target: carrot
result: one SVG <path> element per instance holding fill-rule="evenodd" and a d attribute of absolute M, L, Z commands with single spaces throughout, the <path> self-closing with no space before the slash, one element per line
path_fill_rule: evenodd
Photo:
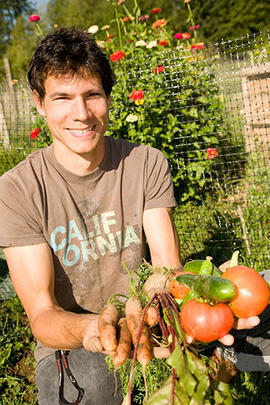
<path fill-rule="evenodd" d="M 155 307 L 151 306 L 146 310 L 145 315 L 145 322 L 147 326 L 152 327 L 156 326 L 158 323 L 158 316 L 157 309 Z"/>
<path fill-rule="evenodd" d="M 136 354 L 138 360 L 144 367 L 151 361 L 152 355 L 152 350 L 150 340 L 150 334 L 148 329 L 144 323 L 142 316 L 142 307 L 140 302 L 138 298 L 134 297 L 130 297 L 126 303 L 125 310 L 128 328 L 130 332 L 133 344 L 135 349 L 134 351 L 134 355 Z"/>
<path fill-rule="evenodd" d="M 100 340 L 103 347 L 105 351 L 109 352 L 113 352 L 117 349 L 117 344 L 116 329 L 119 315 L 117 308 L 112 304 L 110 304 L 105 306 L 99 316 L 98 323 L 98 327 L 100 336 Z"/>
<path fill-rule="evenodd" d="M 121 318 L 118 323 L 119 328 L 120 328 L 118 345 L 116 351 L 115 355 L 112 357 L 113 363 L 115 367 L 116 368 L 123 364 L 129 357 L 131 350 L 131 337 L 130 332 L 127 325 L 127 321 L 126 318 Z"/>

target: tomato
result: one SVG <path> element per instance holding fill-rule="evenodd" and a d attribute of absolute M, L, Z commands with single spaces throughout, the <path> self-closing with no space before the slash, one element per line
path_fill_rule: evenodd
<path fill-rule="evenodd" d="M 224 303 L 219 303 L 212 305 L 194 300 L 190 300 L 185 303 L 182 308 L 180 314 L 180 321 L 186 333 L 198 341 L 206 343 L 222 338 L 225 335 L 231 330 L 234 322 L 234 317 L 232 312 L 228 305 Z"/>
<path fill-rule="evenodd" d="M 190 290 L 189 287 L 186 286 L 180 283 L 175 279 L 172 279 L 170 282 L 170 291 L 173 296 L 178 299 L 184 299 L 187 294 L 188 294 Z M 192 274 L 192 272 L 188 271 L 184 271 L 180 272 L 176 275 L 190 273 Z"/>
<path fill-rule="evenodd" d="M 258 315 L 263 312 L 269 302 L 270 296 L 270 292 L 268 284 L 258 272 L 253 269 L 246 266 L 238 265 L 230 268 L 225 271 L 222 277 L 231 281 L 236 286 L 236 295 L 232 301 L 230 301 L 229 305 L 236 317 L 241 318 L 246 318 Z"/>

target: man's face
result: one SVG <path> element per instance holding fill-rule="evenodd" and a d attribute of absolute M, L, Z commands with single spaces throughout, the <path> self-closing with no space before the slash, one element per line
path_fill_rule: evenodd
<path fill-rule="evenodd" d="M 44 100 L 40 100 L 38 95 L 34 93 L 34 97 L 38 111 L 42 115 L 46 117 L 48 126 L 53 137 L 54 150 L 57 158 L 57 153 L 61 155 L 67 151 L 70 158 L 70 152 L 86 157 L 94 157 L 98 160 L 103 159 L 102 152 L 104 155 L 104 135 L 108 125 L 109 115 L 110 97 L 106 96 L 99 76 L 90 75 L 89 77 L 85 77 L 75 74 L 74 76 L 66 75 L 58 77 L 50 76 L 46 79 L 44 84 L 45 90 Z"/>

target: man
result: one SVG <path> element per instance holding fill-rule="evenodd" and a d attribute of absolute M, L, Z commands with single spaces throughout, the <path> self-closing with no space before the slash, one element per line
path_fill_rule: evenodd
<path fill-rule="evenodd" d="M 46 118 L 53 140 L 52 145 L 33 154 L 0 178 L 0 210 L 1 214 L 0 235 L 0 244 L 3 248 L 15 289 L 24 306 L 34 335 L 38 342 L 35 354 L 38 364 L 36 369 L 39 404 L 53 405 L 58 403 L 58 398 L 74 403 L 89 404 L 121 404 L 121 390 L 114 396 L 114 380 L 107 370 L 103 353 L 91 353 L 91 337 L 99 337 L 97 324 L 98 314 L 111 295 L 117 293 L 128 294 L 128 278 L 123 263 L 132 271 L 139 267 L 145 254 L 145 237 L 148 243 L 153 266 L 180 268 L 178 240 L 172 217 L 172 209 L 176 205 L 168 164 L 161 152 L 148 146 L 132 144 L 126 141 L 104 137 L 109 119 L 110 95 L 114 80 L 108 61 L 89 34 L 79 30 L 62 28 L 55 31 L 43 39 L 37 49 L 29 66 L 28 77 L 38 112 Z M 250 327 L 258 323 L 258 318 L 240 321 L 240 327 Z M 223 338 L 224 344 L 231 344 L 234 340 L 230 334 Z M 58 370 L 60 374 L 60 389 L 58 393 Z M 63 350 L 57 353 L 57 365 L 55 359 L 55 350 Z"/>

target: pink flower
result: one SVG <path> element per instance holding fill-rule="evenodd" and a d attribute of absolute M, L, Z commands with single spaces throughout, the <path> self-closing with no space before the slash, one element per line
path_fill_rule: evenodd
<path fill-rule="evenodd" d="M 30 138 L 34 140 L 35 139 L 37 138 L 41 131 L 40 132 L 40 128 L 35 128 L 31 130 L 30 134 Z"/>
<path fill-rule="evenodd" d="M 200 25 L 196 25 L 195 26 L 191 26 L 190 25 L 189 30 L 192 30 L 200 28 Z"/>
<path fill-rule="evenodd" d="M 149 15 L 144 15 L 138 18 L 138 20 L 139 22 L 143 22 L 148 20 L 149 19 Z"/>
<path fill-rule="evenodd" d="M 113 62 L 115 62 L 123 58 L 124 57 L 124 53 L 120 50 L 118 50 L 116 51 L 110 55 L 110 60 Z"/>
<path fill-rule="evenodd" d="M 126 1 L 124 0 L 119 0 L 117 4 L 118 5 L 120 5 Z"/>
<path fill-rule="evenodd" d="M 159 45 L 164 46 L 168 45 L 168 44 L 167 40 L 161 40 L 160 42 L 159 40 Z"/>
<path fill-rule="evenodd" d="M 149 12 L 152 14 L 156 14 L 162 12 L 162 9 L 160 8 L 154 8 Z"/>
<path fill-rule="evenodd" d="M 206 149 L 207 154 L 206 158 L 207 156 L 207 159 L 213 159 L 219 155 L 219 154 L 216 148 L 210 148 L 212 147 Z"/>
<path fill-rule="evenodd" d="M 183 34 L 181 33 L 176 33 L 174 36 L 175 39 L 182 39 L 183 38 Z"/>
<path fill-rule="evenodd" d="M 40 20 L 40 16 L 37 14 L 33 14 L 29 16 L 29 21 L 32 22 L 39 21 Z"/>
<path fill-rule="evenodd" d="M 153 69 L 153 73 L 156 74 L 164 71 L 165 68 L 164 65 L 159 65 L 161 66 L 158 66 Z"/>
<path fill-rule="evenodd" d="M 133 101 L 140 100 L 144 98 L 144 92 L 141 90 L 133 90 L 130 95 L 130 97 Z"/>

